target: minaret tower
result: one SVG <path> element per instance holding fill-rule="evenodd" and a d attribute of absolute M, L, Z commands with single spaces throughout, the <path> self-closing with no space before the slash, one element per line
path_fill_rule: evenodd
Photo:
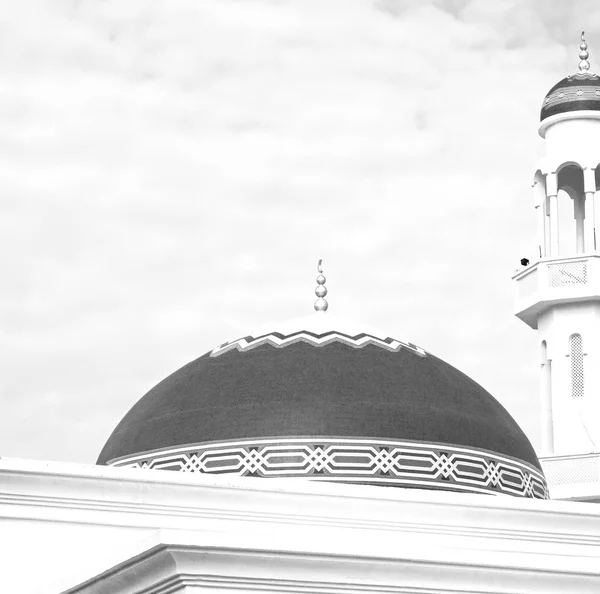
<path fill-rule="evenodd" d="M 543 155 L 533 179 L 534 206 L 537 214 L 538 237 L 535 256 L 532 261 L 522 260 L 524 267 L 514 277 L 517 283 L 517 316 L 538 332 L 542 433 L 540 455 L 553 497 L 593 500 L 600 492 L 600 252 L 600 212 L 600 138 L 600 77 L 590 72 L 588 47 L 582 32 L 579 59 L 579 71 L 563 79 L 549 91 L 542 106 L 539 133 L 544 142 Z"/>

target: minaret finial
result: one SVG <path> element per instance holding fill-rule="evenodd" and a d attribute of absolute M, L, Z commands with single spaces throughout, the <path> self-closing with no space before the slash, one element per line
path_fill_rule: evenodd
<path fill-rule="evenodd" d="M 315 290 L 316 297 L 318 297 L 314 304 L 314 309 L 318 312 L 325 312 L 328 308 L 328 302 L 324 298 L 327 294 L 327 289 L 325 286 L 326 279 L 322 272 L 323 272 L 322 265 L 322 259 L 320 259 L 317 266 L 318 274 L 316 281 L 317 281 L 317 286 Z"/>
<path fill-rule="evenodd" d="M 585 33 L 586 32 L 582 31 L 581 36 L 581 40 L 579 58 L 580 58 L 579 67 L 579 72 L 584 73 L 588 71 L 590 67 L 590 64 L 588 60 L 589 56 L 587 49 L 587 44 L 584 37 Z"/>

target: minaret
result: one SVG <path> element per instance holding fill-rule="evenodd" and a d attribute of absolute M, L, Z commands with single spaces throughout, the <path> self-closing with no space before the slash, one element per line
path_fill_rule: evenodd
<path fill-rule="evenodd" d="M 542 106 L 539 133 L 544 142 L 543 155 L 533 179 L 534 206 L 537 214 L 538 238 L 535 257 L 530 262 L 522 259 L 523 268 L 513 277 L 517 284 L 517 317 L 537 331 L 540 367 L 542 443 L 539 451 L 553 497 L 583 498 L 600 494 L 600 348 L 600 239 L 596 227 L 596 212 L 600 202 L 600 77 L 590 72 L 588 47 L 582 32 L 579 59 L 579 71 L 562 80 L 549 91 Z"/>

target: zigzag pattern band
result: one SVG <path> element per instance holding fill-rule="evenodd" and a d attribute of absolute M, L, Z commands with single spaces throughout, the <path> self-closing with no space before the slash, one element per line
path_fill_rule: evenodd
<path fill-rule="evenodd" d="M 272 333 L 256 337 L 249 336 L 225 343 L 211 350 L 210 356 L 215 357 L 234 349 L 241 351 L 246 351 L 267 344 L 276 348 L 282 348 L 300 342 L 304 342 L 317 347 L 322 347 L 334 342 L 342 343 L 354 348 L 362 348 L 368 345 L 374 345 L 389 351 L 397 352 L 404 347 L 422 357 L 426 357 L 426 352 L 418 346 L 391 338 L 381 339 L 369 334 L 363 333 L 353 336 L 334 331 L 321 334 L 317 334 L 306 331 L 301 331 L 288 335 L 277 333 Z"/>

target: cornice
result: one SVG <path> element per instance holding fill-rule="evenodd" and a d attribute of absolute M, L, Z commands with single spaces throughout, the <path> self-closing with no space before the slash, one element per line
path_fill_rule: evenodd
<path fill-rule="evenodd" d="M 546 132 L 549 127 L 559 122 L 575 120 L 600 120 L 600 112 L 595 110 L 575 110 L 556 114 L 548 117 L 541 121 L 538 130 L 539 135 L 543 138 L 545 138 Z"/>
<path fill-rule="evenodd" d="M 477 557 L 458 553 L 462 558 L 444 562 L 420 558 L 418 550 L 413 556 L 380 557 L 310 554 L 236 549 L 170 544 L 164 544 L 152 548 L 69 590 L 63 594 L 169 594 L 185 587 L 206 588 L 229 591 L 287 592 L 301 594 L 360 594 L 368 592 L 386 594 L 484 594 L 561 593 L 567 591 L 571 594 L 595 591 L 600 587 L 600 574 L 598 570 L 582 569 L 576 565 L 550 566 L 535 570 L 512 566 L 493 568 L 478 562 Z"/>
<path fill-rule="evenodd" d="M 0 463 L 0 517 L 47 520 L 91 524 L 179 529 L 183 518 L 190 530 L 202 528 L 207 521 L 224 527 L 241 522 L 266 526 L 295 526 L 322 530 L 331 529 L 366 530 L 457 537 L 600 546 L 600 508 L 582 503 L 530 500 L 505 496 L 473 495 L 411 489 L 391 489 L 369 486 L 312 483 L 297 479 L 222 478 L 161 471 L 26 462 L 2 459 Z"/>
<path fill-rule="evenodd" d="M 273 580 L 253 578 L 237 578 L 222 576 L 198 576 L 190 574 L 173 576 L 150 588 L 145 589 L 142 594 L 170 594 L 186 587 L 224 590 L 229 589 L 245 591 L 273 592 L 277 593 L 281 592 L 303 594 L 361 594 L 375 592 L 386 594 L 489 594 L 490 590 L 470 590 L 458 589 L 440 584 L 434 588 L 423 588 L 416 586 L 397 586 L 378 584 L 349 583 L 345 582 L 333 583 L 293 580 Z"/>
<path fill-rule="evenodd" d="M 24 519 L 54 520 L 74 523 L 157 528 L 162 527 L 179 528 L 179 523 L 173 523 L 172 519 L 185 518 L 190 521 L 233 523 L 255 523 L 261 525 L 290 525 L 309 528 L 383 531 L 438 536 L 479 538 L 537 543 L 548 543 L 554 545 L 571 545 L 600 546 L 600 533 L 591 535 L 581 534 L 561 533 L 549 526 L 547 530 L 522 529 L 493 526 L 484 527 L 465 522 L 457 525 L 428 522 L 395 521 L 390 519 L 360 518 L 353 516 L 330 516 L 293 513 L 259 512 L 240 509 L 220 510 L 207 507 L 137 503 L 84 500 L 65 497 L 13 496 L 0 493 L 0 516 Z M 518 518 L 510 518 L 507 512 L 506 522 L 520 527 Z M 27 514 L 25 508 L 38 509 L 41 513 Z M 415 517 L 404 508 L 402 516 Z M 61 510 L 68 511 L 62 517 L 54 512 Z M 457 514 L 462 506 L 456 505 L 454 510 Z M 200 525 L 187 524 L 192 530 Z M 91 517 L 90 511 L 98 515 Z"/>

